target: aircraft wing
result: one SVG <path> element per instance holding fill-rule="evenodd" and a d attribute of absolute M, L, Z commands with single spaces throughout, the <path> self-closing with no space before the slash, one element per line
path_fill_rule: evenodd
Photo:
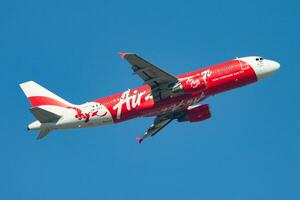
<path fill-rule="evenodd" d="M 154 122 L 144 134 L 142 137 L 138 138 L 137 137 L 137 142 L 140 143 L 145 139 L 145 138 L 154 136 L 155 135 L 163 128 L 169 124 L 173 119 L 177 119 L 183 115 L 184 115 L 186 111 L 184 110 L 176 112 L 173 113 L 169 113 L 161 115 L 156 116 L 156 117 L 154 120 Z"/>
<path fill-rule="evenodd" d="M 137 142 L 140 143 L 146 138 L 152 136 L 153 136 L 163 128 L 167 125 L 173 120 L 172 118 L 168 118 L 163 116 L 157 116 L 154 121 L 154 122 L 150 127 L 144 134 L 141 138 L 137 138 Z"/>
<path fill-rule="evenodd" d="M 173 86 L 178 82 L 178 79 L 174 76 L 165 71 L 158 67 L 152 64 L 135 54 L 131 53 L 119 53 L 121 57 L 125 59 L 132 65 L 132 69 L 134 73 L 138 75 L 143 79 L 144 83 L 150 85 L 152 89 L 152 93 L 155 100 L 157 101 L 161 99 L 164 99 L 171 96 L 170 88 L 168 88 L 170 85 Z"/>

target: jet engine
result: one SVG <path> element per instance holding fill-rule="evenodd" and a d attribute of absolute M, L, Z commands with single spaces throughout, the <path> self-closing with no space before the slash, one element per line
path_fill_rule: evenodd
<path fill-rule="evenodd" d="M 184 115 L 179 118 L 178 119 L 179 122 L 183 122 L 187 121 L 192 122 L 197 122 L 205 120 L 211 117 L 211 114 L 209 109 L 209 105 L 208 104 L 204 104 L 202 105 L 198 105 L 189 107 Z"/>

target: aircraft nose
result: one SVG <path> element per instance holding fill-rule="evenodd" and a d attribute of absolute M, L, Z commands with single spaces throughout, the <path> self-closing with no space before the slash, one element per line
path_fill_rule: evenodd
<path fill-rule="evenodd" d="M 269 63 L 269 67 L 272 72 L 276 72 L 280 67 L 280 64 L 278 62 L 274 61 L 271 61 L 270 59 Z"/>
<path fill-rule="evenodd" d="M 259 80 L 263 79 L 272 75 L 280 68 L 280 64 L 278 62 L 271 60 L 264 60 L 263 64 L 261 63 L 257 63 L 259 64 L 254 65 L 254 69 L 256 73 L 256 75 L 258 79 Z"/>
<path fill-rule="evenodd" d="M 266 60 L 265 63 L 265 68 L 264 66 L 262 70 L 263 78 L 273 75 L 280 67 L 280 64 L 278 62 L 271 60 Z"/>

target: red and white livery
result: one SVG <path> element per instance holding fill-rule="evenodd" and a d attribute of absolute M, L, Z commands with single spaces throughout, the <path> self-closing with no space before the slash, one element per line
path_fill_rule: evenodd
<path fill-rule="evenodd" d="M 78 105 L 70 103 L 31 80 L 20 85 L 32 106 L 29 110 L 38 120 L 28 125 L 28 130 L 39 130 L 40 133 L 37 138 L 40 139 L 48 135 L 50 131 L 58 129 L 81 128 L 92 127 L 117 123 L 137 117 L 155 117 L 154 122 L 142 137 L 136 139 L 140 143 L 149 136 L 153 136 L 174 119 L 180 122 L 197 122 L 205 120 L 211 117 L 211 113 L 208 104 L 199 104 L 199 102 L 212 95 L 243 86 L 255 82 L 271 75 L 279 69 L 280 64 L 271 60 L 267 60 L 257 56 L 246 57 L 234 59 L 223 63 L 211 66 L 181 75 L 175 76 L 152 64 L 135 54 L 129 53 L 120 53 L 120 56 L 129 62 L 134 73 L 138 75 L 144 81 L 144 85 L 133 89 Z"/>

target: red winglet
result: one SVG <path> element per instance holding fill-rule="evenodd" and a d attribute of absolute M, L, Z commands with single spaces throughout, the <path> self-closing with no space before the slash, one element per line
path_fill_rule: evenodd
<path fill-rule="evenodd" d="M 119 54 L 121 58 L 125 58 L 126 54 L 126 53 L 119 52 Z"/>
<path fill-rule="evenodd" d="M 140 143 L 143 141 L 143 138 L 136 138 L 137 142 Z"/>

